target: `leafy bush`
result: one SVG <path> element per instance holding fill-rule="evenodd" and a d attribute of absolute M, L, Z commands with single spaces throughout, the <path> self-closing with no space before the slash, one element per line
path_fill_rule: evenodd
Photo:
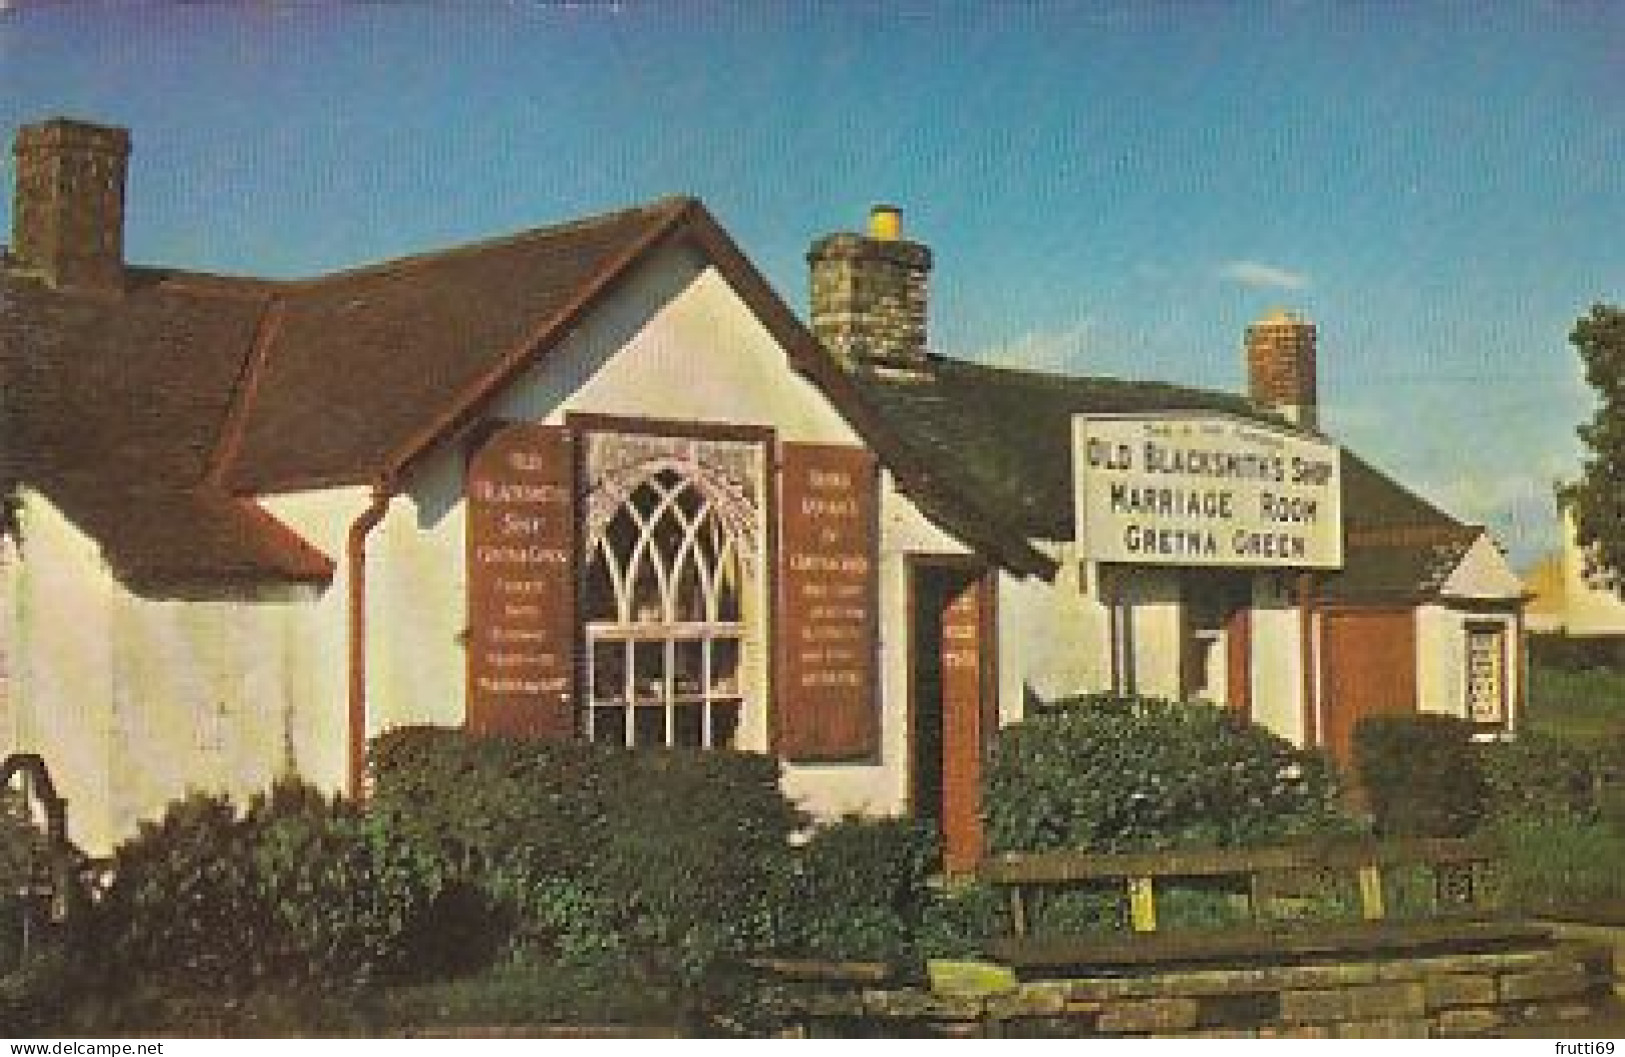
<path fill-rule="evenodd" d="M 296 978 L 354 980 L 411 969 L 446 889 L 438 862 L 383 830 L 342 800 L 327 801 L 310 789 L 284 784 L 239 812 L 228 797 L 196 794 L 172 804 L 159 823 L 144 823 L 138 835 L 115 851 L 113 884 L 97 910 L 99 930 L 119 967 L 179 985 L 243 992 L 263 980 Z"/>
<path fill-rule="evenodd" d="M 913 960 L 916 934 L 933 894 L 928 884 L 940 857 L 939 841 L 932 826 L 904 818 L 870 818 L 851 815 L 819 827 L 791 857 L 773 901 L 781 920 L 772 943 L 782 950 L 815 957 L 905 963 Z"/>
<path fill-rule="evenodd" d="M 1486 786 L 1486 810 L 1500 816 L 1534 818 L 1559 817 L 1587 819 L 1597 814 L 1595 796 L 1600 760 L 1598 754 L 1528 730 L 1515 740 L 1479 746 L 1479 766 Z"/>
<path fill-rule="evenodd" d="M 23 958 L 23 933 L 25 916 L 38 913 L 25 893 L 49 875 L 51 852 L 47 838 L 30 820 L 25 800 L 9 790 L 0 790 L 0 974 L 20 969 Z"/>
<path fill-rule="evenodd" d="M 652 983 L 692 987 L 728 956 L 760 944 L 774 921 L 767 900 L 801 817 L 779 790 L 777 761 L 759 754 L 623 748 L 474 737 L 458 730 L 418 727 L 395 730 L 373 744 L 374 812 L 381 824 L 440 857 L 455 879 L 476 888 L 512 921 L 514 954 L 522 959 L 598 963 L 608 970 L 635 969 Z"/>
<path fill-rule="evenodd" d="M 989 938 L 1010 933 L 1008 902 L 1006 893 L 990 885 L 979 882 L 961 882 L 948 887 L 933 887 L 916 931 L 916 951 L 920 958 L 964 958 L 981 955 Z"/>
<path fill-rule="evenodd" d="M 984 803 L 989 841 L 994 851 L 1075 850 L 1116 851 L 1265 844 L 1304 835 L 1348 831 L 1353 825 L 1339 807 L 1335 774 L 1321 754 L 1303 750 L 1229 711 L 1209 705 L 1140 698 L 1086 697 L 1060 702 L 998 734 L 988 769 Z"/>
<path fill-rule="evenodd" d="M 47 836 L 30 820 L 26 800 L 10 790 L 0 790 L 0 1035 L 38 1035 L 61 1021 L 64 1012 L 87 982 L 83 958 L 84 952 L 75 934 L 64 927 L 46 922 L 43 904 L 33 891 L 51 877 L 54 856 L 69 853 L 59 848 L 54 854 Z"/>
<path fill-rule="evenodd" d="M 439 941 L 456 896 L 441 860 L 384 828 L 342 799 L 327 801 L 308 787 L 280 784 L 269 796 L 254 799 L 244 817 L 259 891 L 269 907 L 283 958 L 282 971 L 309 977 L 358 981 L 381 975 L 405 975 L 442 962 L 450 951 Z"/>
<path fill-rule="evenodd" d="M 114 881 L 99 909 L 114 961 L 133 970 L 228 989 L 239 989 L 274 970 L 270 960 L 278 944 L 273 916 L 256 873 L 250 834 L 228 797 L 197 794 L 172 804 L 158 823 L 143 822 L 138 836 L 115 850 Z"/>
<path fill-rule="evenodd" d="M 1354 759 L 1359 781 L 1373 815 L 1375 830 L 1383 836 L 1463 836 L 1472 831 L 1482 818 L 1488 799 L 1488 790 L 1471 741 L 1472 724 L 1458 717 L 1423 712 L 1368 715 L 1357 721 L 1354 731 Z"/>

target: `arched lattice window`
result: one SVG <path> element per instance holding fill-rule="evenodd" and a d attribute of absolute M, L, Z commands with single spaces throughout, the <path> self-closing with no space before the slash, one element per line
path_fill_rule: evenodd
<path fill-rule="evenodd" d="M 616 490 L 621 501 L 590 537 L 583 608 L 589 659 L 586 735 L 592 741 L 632 745 L 731 746 L 739 727 L 743 702 L 741 671 L 746 629 L 743 542 L 731 522 L 726 496 L 680 465 L 667 462 L 650 466 L 636 483 Z"/>

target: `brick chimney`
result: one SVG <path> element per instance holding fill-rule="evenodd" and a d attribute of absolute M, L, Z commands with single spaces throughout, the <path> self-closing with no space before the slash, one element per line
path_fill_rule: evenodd
<path fill-rule="evenodd" d="M 124 282 L 123 235 L 125 185 L 130 141 L 127 130 L 58 118 L 21 128 L 13 146 L 17 161 L 11 252 L 12 271 L 41 278 L 54 289 L 121 292 Z"/>
<path fill-rule="evenodd" d="M 902 238 L 901 210 L 891 205 L 877 205 L 871 210 L 867 234 L 836 233 L 814 241 L 807 257 L 811 270 L 811 325 L 815 334 L 847 370 L 924 371 L 927 367 L 927 282 L 933 259 L 928 247 Z"/>
<path fill-rule="evenodd" d="M 1316 369 L 1316 327 L 1290 311 L 1277 310 L 1246 328 L 1245 345 L 1250 399 L 1259 406 L 1277 412 L 1294 424 L 1313 430 L 1318 428 Z"/>

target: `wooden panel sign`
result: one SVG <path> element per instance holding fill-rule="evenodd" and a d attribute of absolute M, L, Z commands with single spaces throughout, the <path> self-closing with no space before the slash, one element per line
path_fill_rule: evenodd
<path fill-rule="evenodd" d="M 561 428 L 522 423 L 499 430 L 471 459 L 467 469 L 468 725 L 471 730 L 554 740 L 569 739 L 574 733 L 575 564 L 573 447 L 569 433 Z"/>
<path fill-rule="evenodd" d="M 878 481 L 876 460 L 866 449 L 829 445 L 785 444 L 782 453 L 778 649 L 775 703 L 778 750 L 793 761 L 828 761 L 872 758 L 878 751 L 876 638 L 878 615 L 877 564 Z"/>
<path fill-rule="evenodd" d="M 943 726 L 943 830 L 945 867 L 955 873 L 972 870 L 981 857 L 982 843 L 981 811 L 982 761 L 985 743 L 996 721 L 990 714 L 988 639 L 989 582 L 980 576 L 971 576 L 949 596 L 941 617 L 941 687 Z"/>

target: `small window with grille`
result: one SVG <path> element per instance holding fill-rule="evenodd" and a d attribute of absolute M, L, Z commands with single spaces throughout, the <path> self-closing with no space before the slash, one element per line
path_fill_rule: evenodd
<path fill-rule="evenodd" d="M 1507 679 L 1506 632 L 1501 624 L 1469 624 L 1466 629 L 1466 710 L 1468 719 L 1482 728 L 1499 728 L 1506 724 Z"/>

